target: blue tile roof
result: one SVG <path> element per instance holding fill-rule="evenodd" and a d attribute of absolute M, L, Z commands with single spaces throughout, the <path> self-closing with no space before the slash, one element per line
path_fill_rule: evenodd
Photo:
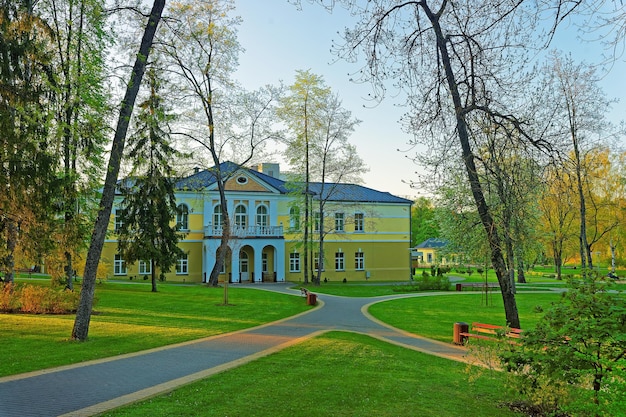
<path fill-rule="evenodd" d="M 418 249 L 423 248 L 439 248 L 444 247 L 448 245 L 448 242 L 445 240 L 437 238 L 430 238 L 415 246 L 414 248 Z"/>
<path fill-rule="evenodd" d="M 315 197 L 319 196 L 322 190 L 322 184 L 324 189 L 324 197 L 327 201 L 346 202 L 362 202 L 391 203 L 412 204 L 411 200 L 395 196 L 387 192 L 383 192 L 359 185 L 354 184 L 336 183 L 310 183 L 310 191 Z M 276 189 L 282 194 L 286 194 L 295 191 L 284 180 L 278 179 L 257 171 L 240 166 L 231 162 L 225 162 L 220 165 L 221 171 L 224 176 L 229 175 L 241 169 Z M 175 188 L 181 190 L 185 189 L 190 190 L 202 190 L 214 184 L 216 180 L 214 169 L 207 169 L 191 175 L 176 182 Z"/>

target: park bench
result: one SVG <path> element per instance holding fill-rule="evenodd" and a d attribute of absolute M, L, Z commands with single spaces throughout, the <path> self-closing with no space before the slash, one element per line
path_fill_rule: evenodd
<path fill-rule="evenodd" d="M 499 283 L 492 282 L 488 283 L 474 282 L 463 282 L 461 283 L 456 283 L 455 287 L 457 292 L 458 291 L 462 291 L 464 287 L 465 288 L 472 288 L 472 289 L 476 288 L 480 289 L 491 288 L 499 288 Z"/>
<path fill-rule="evenodd" d="M 520 339 L 523 330 L 516 328 L 510 328 L 502 326 L 476 322 L 473 322 L 469 330 L 462 329 L 458 334 L 461 344 L 464 344 L 470 338 L 476 338 L 486 340 L 501 340 L 501 336 L 509 339 Z M 517 343 L 513 340 L 511 340 L 512 343 Z"/>

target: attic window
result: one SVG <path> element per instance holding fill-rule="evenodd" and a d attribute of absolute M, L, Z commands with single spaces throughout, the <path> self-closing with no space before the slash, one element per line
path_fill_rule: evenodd
<path fill-rule="evenodd" d="M 238 184 L 246 184 L 248 181 L 247 177 L 243 176 L 238 176 L 236 180 Z"/>

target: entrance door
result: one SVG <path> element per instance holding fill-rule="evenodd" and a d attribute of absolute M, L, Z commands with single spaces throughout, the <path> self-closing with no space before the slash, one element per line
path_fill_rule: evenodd
<path fill-rule="evenodd" d="M 247 253 L 243 251 L 240 251 L 240 271 L 241 281 L 248 281 L 249 279 L 249 272 L 248 274 L 249 268 L 249 262 Z"/>

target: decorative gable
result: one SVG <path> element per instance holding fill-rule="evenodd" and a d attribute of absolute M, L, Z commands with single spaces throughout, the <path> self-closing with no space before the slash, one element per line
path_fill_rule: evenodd
<path fill-rule="evenodd" d="M 226 191 L 233 191 L 256 192 L 276 192 L 272 189 L 266 185 L 261 183 L 259 180 L 243 171 L 238 172 L 226 181 L 225 186 Z"/>

